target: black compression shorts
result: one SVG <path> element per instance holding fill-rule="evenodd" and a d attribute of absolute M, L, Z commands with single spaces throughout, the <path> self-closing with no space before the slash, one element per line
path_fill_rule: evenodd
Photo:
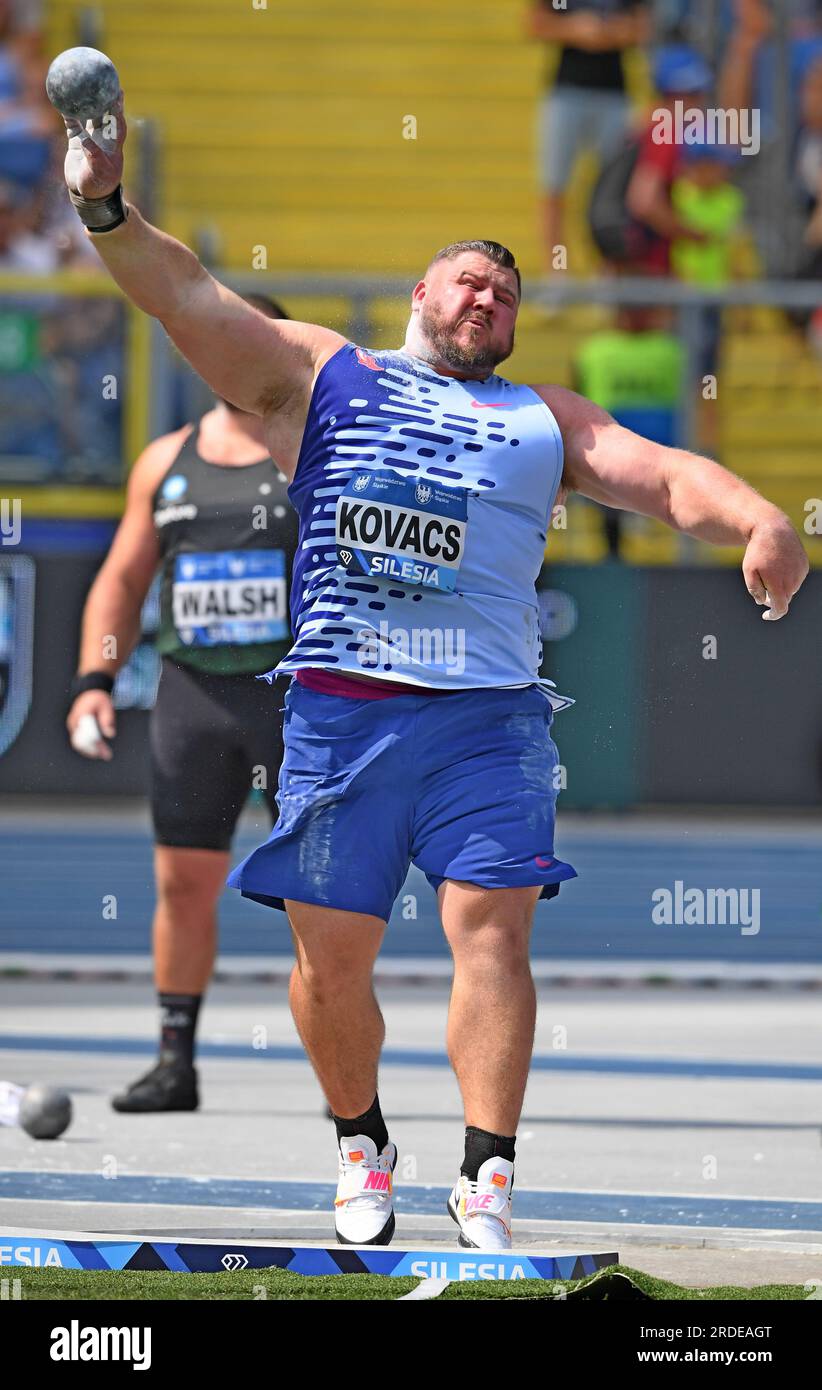
<path fill-rule="evenodd" d="M 164 657 L 157 699 L 150 722 L 152 787 L 151 802 L 155 842 L 163 846 L 223 850 L 229 849 L 238 818 L 252 788 L 263 781 L 258 769 L 265 768 L 265 786 L 261 787 L 274 821 L 277 816 L 275 797 L 283 752 L 282 729 L 284 697 L 290 678 L 282 678 L 272 685 L 251 675 L 219 675 L 200 672 Z"/>

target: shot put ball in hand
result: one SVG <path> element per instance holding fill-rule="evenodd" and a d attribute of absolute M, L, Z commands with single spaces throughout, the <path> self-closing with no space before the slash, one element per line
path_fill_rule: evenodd
<path fill-rule="evenodd" d="M 105 54 L 94 48 L 81 46 L 62 51 L 49 66 L 46 82 L 46 90 L 49 100 L 63 116 L 84 123 L 89 120 L 98 120 L 113 107 L 120 93 L 120 82 L 115 66 Z"/>

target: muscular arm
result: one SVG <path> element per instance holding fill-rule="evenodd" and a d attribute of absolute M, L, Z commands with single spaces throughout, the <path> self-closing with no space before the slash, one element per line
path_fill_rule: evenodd
<path fill-rule="evenodd" d="M 316 325 L 270 319 L 215 279 L 186 246 L 149 224 L 131 204 L 129 220 L 111 232 L 89 236 L 113 278 L 138 308 L 158 319 L 181 352 L 216 394 L 249 413 L 265 416 L 285 407 L 295 395 L 308 394 L 319 366 L 346 340 L 340 335 Z"/>
<path fill-rule="evenodd" d="M 148 223 L 132 204 L 127 221 L 107 232 L 87 233 L 112 277 L 136 306 L 160 321 L 178 348 L 215 393 L 247 412 L 268 418 L 285 409 L 295 415 L 295 431 L 300 434 L 313 382 L 322 364 L 346 341 L 341 335 L 316 325 L 270 319 L 217 281 L 186 246 Z M 112 112 L 117 138 L 105 139 L 102 128 L 86 130 L 76 122 L 66 121 L 70 144 L 65 169 L 67 184 L 88 199 L 103 198 L 117 188 L 121 180 L 126 129 L 122 97 Z"/>
<path fill-rule="evenodd" d="M 808 572 L 808 561 L 798 536 L 787 516 L 748 485 L 716 463 L 687 452 L 660 446 L 618 425 L 608 413 L 576 393 L 557 387 L 536 387 L 560 426 L 565 448 L 563 487 L 607 505 L 649 516 L 698 539 L 721 545 L 745 545 L 743 573 L 748 590 L 757 602 L 769 606 L 763 617 L 774 619 L 783 616 Z"/>
<path fill-rule="evenodd" d="M 189 426 L 150 443 L 137 460 L 130 475 L 125 511 L 108 555 L 91 588 L 83 612 L 78 674 L 102 671 L 113 678 L 126 661 L 140 635 L 140 611 L 160 558 L 152 507 L 154 491 L 179 450 Z M 110 694 L 95 688 L 75 697 L 65 721 L 75 750 L 87 757 L 109 761 L 113 755 L 107 741 L 116 735 L 116 717 Z M 79 736 L 83 721 L 91 716 L 98 732 L 91 740 Z"/>
<path fill-rule="evenodd" d="M 136 644 L 140 633 L 140 611 L 159 562 L 159 550 L 152 512 L 152 498 L 158 483 L 176 455 L 187 432 L 186 428 L 151 443 L 136 461 L 130 475 L 125 510 L 108 554 L 91 587 L 84 607 L 78 672 L 103 671 L 112 676 L 122 667 Z M 113 637 L 116 641 L 116 657 L 104 657 L 105 640 Z"/>

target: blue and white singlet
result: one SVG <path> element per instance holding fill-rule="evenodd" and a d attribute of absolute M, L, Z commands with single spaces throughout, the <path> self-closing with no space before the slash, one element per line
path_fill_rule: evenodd
<path fill-rule="evenodd" d="M 401 351 L 366 351 L 349 343 L 340 348 L 322 368 L 314 387 L 295 476 L 287 492 L 300 517 L 300 536 L 291 589 L 292 648 L 275 669 L 281 675 L 307 668 L 380 677 L 414 687 L 457 689 L 540 685 L 541 646 L 535 585 L 543 560 L 550 518 L 563 469 L 563 447 L 557 421 L 535 391 L 493 374 L 482 382 L 442 376 L 421 360 Z M 556 709 L 572 702 L 548 695 Z"/>

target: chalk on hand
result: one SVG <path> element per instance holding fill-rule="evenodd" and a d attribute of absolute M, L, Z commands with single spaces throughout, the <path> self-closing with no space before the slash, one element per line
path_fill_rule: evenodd
<path fill-rule="evenodd" d="M 72 747 L 79 753 L 92 757 L 96 752 L 99 744 L 103 743 L 103 737 L 97 721 L 93 714 L 87 713 L 82 715 L 71 737 Z"/>
<path fill-rule="evenodd" d="M 15 1126 L 19 1123 L 19 1115 L 21 1103 L 26 1091 L 26 1087 L 5 1081 L 0 1081 L 0 1125 Z"/>

